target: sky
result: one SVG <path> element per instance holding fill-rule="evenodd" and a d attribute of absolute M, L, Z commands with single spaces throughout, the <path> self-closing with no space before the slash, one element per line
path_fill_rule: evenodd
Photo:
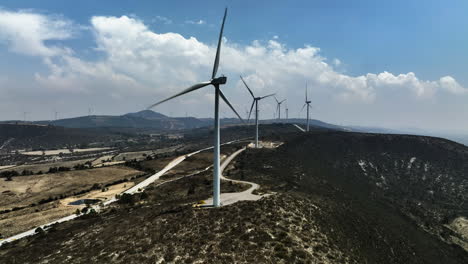
<path fill-rule="evenodd" d="M 468 1 L 395 0 L 391 1 L 357 0 L 353 1 L 324 0 L 308 1 L 177 1 L 123 1 L 1 0 L 0 5 L 0 120 L 22 119 L 33 120 L 54 119 L 56 111 L 59 118 L 87 115 L 115 115 L 138 111 L 195 83 L 210 80 L 223 10 L 228 7 L 219 72 L 228 77 L 228 83 L 221 88 L 237 110 L 244 116 L 252 100 L 239 78 L 241 74 L 255 93 L 260 96 L 275 92 L 279 100 L 285 98 L 290 117 L 306 117 L 303 107 L 306 82 L 312 104 L 312 118 L 336 124 L 387 127 L 396 129 L 409 128 L 458 132 L 468 132 L 468 51 L 468 28 Z M 173 116 L 213 117 L 213 88 L 209 86 L 159 106 L 153 110 Z M 271 98 L 260 102 L 260 118 L 272 118 L 275 112 L 275 101 Z M 221 117 L 235 116 L 224 105 L 221 109 Z"/>

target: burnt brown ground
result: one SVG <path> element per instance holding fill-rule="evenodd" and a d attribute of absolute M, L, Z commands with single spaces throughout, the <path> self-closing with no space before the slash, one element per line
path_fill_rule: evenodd
<path fill-rule="evenodd" d="M 374 155 L 375 143 L 351 145 L 346 139 L 350 136 L 351 143 L 364 140 L 357 134 L 305 134 L 291 133 L 286 137 L 271 131 L 272 139 L 285 141 L 284 145 L 274 150 L 248 150 L 237 158 L 227 176 L 259 183 L 263 190 L 277 193 L 255 202 L 242 202 L 216 209 L 195 209 L 192 204 L 211 196 L 211 171 L 147 189 L 146 195 L 135 197 L 134 204 L 119 204 L 96 216 L 87 216 L 56 226 L 44 234 L 28 238 L 3 246 L 0 250 L 0 263 L 195 263 L 400 263 L 468 263 L 467 253 L 459 246 L 448 242 L 425 230 L 396 203 L 406 197 L 402 194 L 391 196 L 378 189 L 372 179 L 361 174 L 359 168 L 349 167 L 349 173 L 343 174 L 342 165 L 354 164 L 362 151 Z M 382 149 L 390 149 L 396 155 L 411 154 L 411 148 L 400 150 L 383 145 Z M 240 190 L 239 186 L 222 183 L 223 191 Z M 403 147 L 409 144 L 421 147 L 411 139 L 402 142 Z M 435 140 L 428 144 L 443 144 Z M 457 151 L 451 146 L 447 151 Z M 441 148 L 434 152 L 444 153 Z M 340 143 L 333 148 L 334 141 Z"/>

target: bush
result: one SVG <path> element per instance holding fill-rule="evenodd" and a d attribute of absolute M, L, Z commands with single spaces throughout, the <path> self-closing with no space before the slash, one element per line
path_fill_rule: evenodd
<path fill-rule="evenodd" d="M 60 171 L 68 171 L 72 170 L 68 167 L 64 167 L 60 166 L 60 168 L 59 166 L 57 170 Z"/>
<path fill-rule="evenodd" d="M 96 210 L 93 208 L 91 208 L 88 214 L 93 215 L 97 214 Z"/>
<path fill-rule="evenodd" d="M 76 164 L 73 168 L 76 170 L 83 170 L 87 168 L 87 166 L 83 164 Z"/>
<path fill-rule="evenodd" d="M 48 171 L 48 173 L 56 173 L 58 170 L 58 168 L 56 167 L 50 167 Z"/>
<path fill-rule="evenodd" d="M 16 171 L 5 171 L 0 173 L 0 177 L 4 177 L 6 181 L 11 181 L 12 179 L 12 177 L 19 176 L 19 173 Z"/>
<path fill-rule="evenodd" d="M 118 203 L 123 204 L 134 204 L 135 200 L 133 195 L 125 193 L 121 195 L 119 201 L 118 199 Z"/>
<path fill-rule="evenodd" d="M 43 234 L 46 232 L 40 227 L 39 227 L 35 229 L 35 233 L 39 234 Z"/>

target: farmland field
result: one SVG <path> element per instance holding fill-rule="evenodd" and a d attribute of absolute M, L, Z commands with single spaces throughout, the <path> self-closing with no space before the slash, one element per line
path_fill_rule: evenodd
<path fill-rule="evenodd" d="M 47 155 L 45 156 L 54 155 L 59 155 L 60 153 L 64 154 L 68 154 L 73 153 L 68 149 L 59 149 L 55 150 L 51 150 L 37 151 L 33 151 L 23 152 L 20 154 L 36 156 Z M 87 148 L 85 149 L 73 149 L 73 152 L 91 152 L 107 150 L 110 148 Z"/>
<path fill-rule="evenodd" d="M 29 206 L 34 203 L 38 204 L 41 200 L 63 196 L 69 196 L 84 190 L 90 189 L 94 184 L 101 185 L 123 179 L 127 179 L 141 174 L 142 172 L 126 167 L 114 166 L 94 169 L 73 171 L 39 175 L 14 177 L 12 181 L 0 181 L 0 191 L 2 198 L 0 201 L 0 210 L 11 209 L 15 207 Z"/>
<path fill-rule="evenodd" d="M 0 215 L 0 233 L 4 236 L 9 236 L 20 233 L 41 225 L 46 224 L 55 220 L 75 213 L 77 209 L 81 210 L 86 205 L 69 205 L 69 203 L 80 199 L 95 199 L 106 200 L 113 197 L 118 194 L 133 186 L 135 182 L 126 182 L 124 183 L 118 184 L 111 186 L 104 193 L 100 190 L 95 190 L 85 194 L 73 196 L 33 207 L 29 207 L 22 210 L 14 211 Z"/>

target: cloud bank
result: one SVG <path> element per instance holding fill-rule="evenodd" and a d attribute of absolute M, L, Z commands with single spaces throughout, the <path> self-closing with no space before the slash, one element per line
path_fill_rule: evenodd
<path fill-rule="evenodd" d="M 158 33 L 152 30 L 138 18 L 125 16 L 96 16 L 91 18 L 88 27 L 92 33 L 95 42 L 94 51 L 98 54 L 97 59 L 86 59 L 76 55 L 72 49 L 61 43 L 65 40 L 73 39 L 79 26 L 63 17 L 24 11 L 14 12 L 0 9 L 0 42 L 13 53 L 41 58 L 48 71 L 33 73 L 36 84 L 42 89 L 51 90 L 78 95 L 85 101 L 87 95 L 112 100 L 134 99 L 124 107 L 143 107 L 199 81 L 204 81 L 209 78 L 215 52 L 215 43 L 204 43 L 193 37 L 185 37 L 176 33 Z M 275 37 L 268 41 L 253 40 L 250 45 L 241 45 L 224 38 L 219 72 L 224 74 L 230 78 L 224 90 L 232 99 L 241 112 L 250 99 L 237 76 L 243 75 L 255 92 L 259 94 L 274 91 L 282 98 L 288 98 L 290 107 L 296 103 L 301 106 L 306 81 L 313 94 L 322 96 L 311 99 L 319 104 L 326 100 L 327 104 L 372 105 L 385 98 L 388 93 L 402 94 L 415 102 L 422 100 L 432 100 L 442 94 L 446 96 L 460 96 L 468 91 L 451 76 L 444 76 L 434 80 L 421 80 L 412 72 L 397 74 L 387 72 L 366 74 L 358 76 L 347 75 L 337 70 L 343 63 L 338 59 L 328 59 L 320 53 L 320 48 L 307 45 L 297 49 L 289 48 Z M 189 97 L 181 99 L 189 109 L 198 109 L 201 116 L 212 111 L 208 104 L 212 91 L 208 88 L 202 91 L 197 100 Z M 272 117 L 266 112 L 274 110 L 273 103 L 265 103 L 265 117 Z M 180 108 L 172 106 L 173 110 L 180 114 Z M 229 36 L 229 23 L 225 34 Z M 165 110 L 171 110 L 171 106 L 165 106 Z M 205 21 L 191 21 L 198 24 Z"/>

